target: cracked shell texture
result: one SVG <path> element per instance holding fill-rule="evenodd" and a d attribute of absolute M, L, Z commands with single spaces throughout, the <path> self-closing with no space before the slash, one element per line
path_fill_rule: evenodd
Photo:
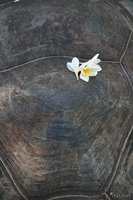
<path fill-rule="evenodd" d="M 110 194 L 128 194 L 132 195 L 132 154 L 131 147 L 133 113 L 132 60 L 132 37 L 131 12 L 128 12 L 127 5 L 122 11 L 118 3 L 116 9 L 111 1 L 87 0 L 80 1 L 78 0 L 59 1 L 53 0 L 48 1 L 44 0 L 33 1 L 27 0 L 21 0 L 16 3 L 11 2 L 0 5 L 0 57 L 1 61 L 0 72 L 0 143 L 1 163 L 2 169 L 0 181 L 1 181 L 0 194 L 4 200 L 10 196 L 8 200 L 12 198 L 33 200 L 50 199 L 74 199 L 103 200 L 111 198 Z M 81 80 L 77 82 L 74 75 L 66 68 L 66 63 L 70 61 L 73 56 L 79 57 L 82 62 L 93 57 L 96 53 L 100 53 L 101 65 L 103 70 L 95 77 L 90 78 L 89 84 Z M 124 4 L 128 5 L 127 1 L 118 1 Z M 8 187 L 4 186 L 8 183 Z M 127 183 L 127 187 L 123 186 Z"/>

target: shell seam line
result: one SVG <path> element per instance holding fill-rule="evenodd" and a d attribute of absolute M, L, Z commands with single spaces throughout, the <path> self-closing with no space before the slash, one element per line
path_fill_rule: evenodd
<path fill-rule="evenodd" d="M 126 22 L 128 26 L 129 26 L 132 31 L 133 31 L 133 29 L 129 22 L 128 21 L 125 17 L 120 11 L 120 10 L 113 5 L 109 0 L 107 0 L 108 3 L 116 10 L 117 10 Z"/>
<path fill-rule="evenodd" d="M 70 56 L 48 56 L 46 57 L 42 57 L 34 59 L 30 61 L 26 62 L 22 64 L 17 65 L 13 67 L 6 69 L 0 71 L 0 73 L 3 73 L 17 68 L 21 67 L 25 65 L 27 65 L 34 62 L 45 59 L 54 58 L 61 58 L 65 57 L 70 58 L 74 58 Z"/>
<path fill-rule="evenodd" d="M 122 60 L 124 57 L 127 51 L 129 44 L 130 41 L 132 36 L 133 30 L 133 29 L 130 24 L 125 17 L 119 10 L 119 9 L 114 6 L 109 0 L 106 1 L 113 7 L 113 8 L 119 12 L 130 28 L 131 30 L 131 32 L 128 39 L 125 49 L 120 59 L 119 64 L 120 64 L 122 69 L 126 76 L 127 77 L 133 91 L 133 86 L 130 78 L 123 65 L 122 64 Z"/>
<path fill-rule="evenodd" d="M 13 1 L 3 4 L 0 5 L 0 8 L 4 7 L 6 5 L 11 5 L 9 4 L 14 3 L 14 1 Z"/>
<path fill-rule="evenodd" d="M 111 200 L 107 193 L 104 193 L 105 197 L 109 200 Z"/>
<path fill-rule="evenodd" d="M 131 39 L 133 31 L 131 31 L 131 32 L 128 39 L 125 49 L 120 59 L 120 64 L 122 61 L 122 60 L 126 53 L 129 45 L 129 43 Z"/>
<path fill-rule="evenodd" d="M 17 185 L 12 176 L 5 164 L 3 160 L 2 159 L 1 157 L 0 160 L 6 170 L 12 181 L 18 191 L 22 197 L 26 200 L 28 200 L 25 196 L 20 190 Z"/>
<path fill-rule="evenodd" d="M 133 91 L 133 87 L 131 79 L 128 74 L 125 68 L 122 63 L 122 59 L 123 59 L 127 51 L 129 44 L 130 41 L 132 36 L 133 31 L 131 31 L 131 32 L 128 39 L 124 52 L 121 57 L 120 59 L 120 63 L 119 61 L 121 67 L 127 78 L 131 86 L 131 87 Z"/>
<path fill-rule="evenodd" d="M 35 59 L 32 60 L 19 65 L 17 65 L 13 67 L 6 69 L 0 70 L 0 74 L 3 73 L 10 71 L 17 68 L 21 67 L 25 65 L 27 65 L 31 63 L 33 63 L 40 60 L 52 58 L 74 58 L 71 56 L 49 56 L 45 57 L 42 57 Z M 102 61 L 100 62 L 107 63 L 105 62 L 115 64 L 119 64 L 119 61 Z M 79 58 L 80 59 L 87 61 L 87 59 Z"/>
<path fill-rule="evenodd" d="M 110 181 L 104 192 L 105 195 L 106 193 L 113 181 L 116 174 L 118 168 L 123 154 L 127 143 L 128 139 L 132 132 L 133 128 L 133 126 L 132 126 L 126 138 L 120 153 L 117 164 L 116 165 L 114 172 Z"/>
<path fill-rule="evenodd" d="M 123 65 L 120 63 L 121 67 L 127 78 L 131 86 L 132 92 L 133 90 L 133 85 L 130 78 Z"/>
<path fill-rule="evenodd" d="M 86 198 L 98 198 L 102 196 L 100 195 L 91 196 L 83 195 L 63 195 L 61 196 L 54 197 L 47 199 L 49 200 L 53 200 L 69 197 L 67 198 L 71 197 L 75 197 Z"/>

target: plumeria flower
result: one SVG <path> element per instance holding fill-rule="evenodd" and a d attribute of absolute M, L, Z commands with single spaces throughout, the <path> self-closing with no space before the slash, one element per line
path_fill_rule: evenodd
<path fill-rule="evenodd" d="M 89 81 L 89 77 L 93 76 L 97 76 L 95 75 L 99 74 L 97 73 L 103 69 L 97 64 L 102 61 L 99 59 L 98 58 L 99 54 L 96 54 L 92 59 L 85 63 L 84 63 L 80 66 L 81 70 L 80 78 L 85 81 L 87 82 Z"/>
<path fill-rule="evenodd" d="M 93 76 L 97 76 L 95 75 L 99 74 L 97 73 L 103 69 L 97 64 L 102 61 L 98 58 L 99 54 L 96 54 L 93 58 L 88 61 L 84 63 L 79 63 L 79 61 L 77 57 L 74 57 L 72 60 L 72 62 L 68 62 L 67 64 L 67 68 L 71 71 L 74 72 L 77 78 L 77 80 L 79 79 L 78 74 L 80 72 L 81 72 L 80 75 L 80 79 L 81 79 L 87 82 L 89 81 L 89 77 Z M 80 64 L 82 65 L 79 65 Z"/>
<path fill-rule="evenodd" d="M 72 62 L 68 62 L 67 64 L 67 68 L 71 71 L 75 73 L 77 80 L 79 79 L 78 74 L 80 70 L 79 65 L 79 61 L 77 57 L 74 57 L 72 60 Z"/>
<path fill-rule="evenodd" d="M 80 80 L 81 79 L 87 82 L 89 81 L 89 77 L 94 76 L 95 76 L 99 73 L 98 72 L 102 70 L 100 66 L 98 65 L 93 65 L 95 66 L 91 65 L 87 65 L 89 66 L 82 68 L 80 76 Z"/>

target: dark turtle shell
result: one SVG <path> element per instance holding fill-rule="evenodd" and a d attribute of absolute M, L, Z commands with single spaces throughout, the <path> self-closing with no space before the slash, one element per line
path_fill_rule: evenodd
<path fill-rule="evenodd" d="M 115 1 L 111 0 L 60 0 L 19 0 L 17 3 L 12 0 L 2 0 L 0 6 L 0 97 L 0 150 L 1 156 L 0 161 L 1 165 L 0 178 L 0 196 L 2 200 L 20 200 L 24 199 L 29 200 L 52 200 L 56 199 L 67 200 L 90 200 L 133 199 L 133 134 L 132 130 L 133 118 L 133 1 L 126 0 L 119 0 Z M 95 77 L 91 77 L 88 83 L 81 80 L 77 81 L 74 75 L 67 69 L 66 64 L 75 56 L 79 58 L 81 62 L 90 59 L 98 52 L 102 61 L 100 64 L 103 70 Z"/>

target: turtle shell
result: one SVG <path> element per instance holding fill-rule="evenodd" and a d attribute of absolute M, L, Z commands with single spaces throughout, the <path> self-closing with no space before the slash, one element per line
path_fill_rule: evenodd
<path fill-rule="evenodd" d="M 19 0 L 18 2 L 8 1 L 1 1 L 0 8 L 0 50 L 1 54 L 0 59 L 1 63 L 0 68 L 0 142 L 1 146 L 0 150 L 1 156 L 0 161 L 1 165 L 0 178 L 0 197 L 5 200 L 45 200 L 52 200 L 56 199 L 69 200 L 99 200 L 124 199 L 133 198 L 133 134 L 132 130 L 133 120 L 133 33 L 133 1 L 119 0 L 115 1 L 97 0 L 64 0 L 60 1 L 56 0 Z M 81 80 L 77 81 L 74 74 L 67 70 L 66 64 L 75 56 L 79 58 L 82 63 L 92 58 L 98 52 L 100 55 L 102 71 L 95 77 L 91 77 L 88 83 Z"/>

